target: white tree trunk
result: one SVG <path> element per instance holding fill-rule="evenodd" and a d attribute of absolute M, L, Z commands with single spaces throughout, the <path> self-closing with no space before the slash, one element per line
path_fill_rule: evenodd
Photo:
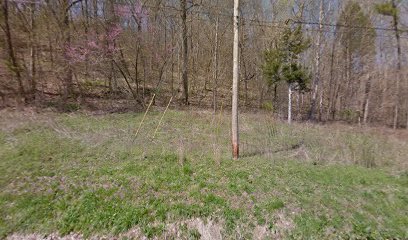
<path fill-rule="evenodd" d="M 316 48 L 316 56 L 315 60 L 316 68 L 316 75 L 313 84 L 312 101 L 311 108 L 309 112 L 309 117 L 308 115 L 309 120 L 315 119 L 315 114 L 317 102 L 319 88 L 320 80 L 320 71 L 321 47 L 321 41 L 322 33 L 321 33 L 323 26 L 322 24 L 323 20 L 324 9 L 323 5 L 325 0 L 321 0 L 320 3 L 319 25 L 319 32 L 317 37 Z"/>
<path fill-rule="evenodd" d="M 288 124 L 291 124 L 292 120 L 292 84 L 289 84 L 288 89 Z"/>
<path fill-rule="evenodd" d="M 233 158 L 238 160 L 239 154 L 239 141 L 238 110 L 238 93 L 239 87 L 238 89 L 239 79 L 239 0 L 234 0 L 234 33 L 233 56 L 233 75 L 232 98 L 232 142 Z"/>
<path fill-rule="evenodd" d="M 319 121 L 322 121 L 323 115 L 323 107 L 324 91 L 322 86 L 320 93 L 319 108 Z"/>
<path fill-rule="evenodd" d="M 365 98 L 364 102 L 364 106 L 363 113 L 364 111 L 363 120 L 363 124 L 366 125 L 367 123 L 369 112 L 369 103 L 370 99 L 371 83 L 371 76 L 369 75 L 366 83 Z"/>

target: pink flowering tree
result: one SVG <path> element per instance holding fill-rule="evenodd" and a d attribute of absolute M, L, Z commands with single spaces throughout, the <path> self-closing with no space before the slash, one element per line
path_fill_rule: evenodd
<path fill-rule="evenodd" d="M 91 32 L 86 35 L 80 36 L 73 42 L 66 46 L 66 50 L 69 58 L 69 63 L 73 65 L 87 61 L 93 65 L 97 65 L 104 61 L 107 56 L 113 55 L 119 51 L 119 49 L 115 43 L 118 39 L 123 31 L 122 27 L 118 24 L 114 24 L 108 28 L 106 32 L 102 33 Z"/>
<path fill-rule="evenodd" d="M 168 43 L 164 46 L 159 42 L 162 35 L 162 31 L 159 27 L 149 23 L 150 18 L 149 11 L 143 7 L 140 1 L 136 1 L 132 3 L 113 4 L 114 16 L 111 21 L 107 21 L 104 27 L 106 31 L 91 31 L 82 34 L 78 34 L 66 47 L 69 63 L 73 68 L 78 70 L 86 64 L 93 68 L 104 69 L 105 73 L 110 68 L 110 74 L 105 75 L 109 78 L 116 72 L 123 79 L 134 98 L 138 98 L 140 79 L 140 65 L 142 65 L 144 76 L 153 80 L 153 85 L 145 86 L 145 81 L 143 87 L 152 88 L 157 92 L 163 80 L 163 76 L 171 55 L 174 53 L 175 47 Z M 135 42 L 135 44 L 129 45 L 121 45 L 122 41 L 130 42 Z M 139 64 L 141 60 L 143 64 Z"/>

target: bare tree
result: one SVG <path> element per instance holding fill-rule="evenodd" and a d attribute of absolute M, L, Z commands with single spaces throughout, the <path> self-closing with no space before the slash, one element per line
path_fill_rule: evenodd
<path fill-rule="evenodd" d="M 76 90 L 82 98 L 97 98 L 110 105 L 117 100 L 124 104 L 143 104 L 155 92 L 158 106 L 171 95 L 182 100 L 182 104 L 192 103 L 218 111 L 217 107 L 231 104 L 229 79 L 235 77 L 229 66 L 233 64 L 233 48 L 226 44 L 234 41 L 234 33 L 231 28 L 234 1 L 219 0 L 215 1 L 183 0 L 170 1 L 156 0 L 77 0 L 41 1 L 1 0 L 0 58 L 7 60 L 0 62 L 0 93 L 8 104 L 23 100 L 27 103 L 34 100 L 38 103 L 75 101 L 79 104 L 96 101 L 78 101 L 74 98 Z M 405 71 L 404 51 L 406 44 L 407 4 L 397 0 L 337 1 L 312 0 L 274 1 L 266 5 L 264 0 L 241 0 L 239 8 L 239 80 L 243 83 L 243 102 L 247 108 L 256 107 L 272 110 L 279 116 L 286 116 L 286 111 L 292 112 L 288 117 L 319 119 L 369 122 L 397 126 L 405 125 L 405 116 L 408 112 L 408 100 L 404 99 L 408 86 L 402 82 Z M 298 91 L 298 84 L 287 85 L 270 83 L 262 72 L 265 49 L 274 48 L 273 43 L 282 35 L 286 19 L 293 19 L 291 28 L 301 27 L 302 34 L 308 38 L 315 38 L 314 48 L 305 50 L 296 61 L 298 65 L 313 71 L 311 84 L 307 81 L 306 91 Z M 372 13 L 380 1 L 387 5 L 382 17 L 376 18 Z M 381 56 L 376 59 L 376 53 L 367 53 L 369 48 L 380 51 Z M 392 61 L 386 61 L 395 55 L 396 62 L 394 71 Z M 346 11 L 350 1 L 356 9 Z M 303 17 L 295 16 L 303 9 Z M 42 97 L 35 100 L 35 92 Z M 180 87 L 175 86 L 179 77 Z M 310 88 L 311 94 L 305 94 Z M 391 23 L 386 27 L 386 20 Z"/>
<path fill-rule="evenodd" d="M 395 105 L 394 108 L 395 108 L 394 115 L 393 127 L 395 130 L 398 126 L 399 109 L 400 93 L 401 93 L 400 88 L 402 75 L 401 68 L 402 57 L 401 46 L 400 35 L 398 25 L 399 24 L 398 13 L 397 9 L 396 2 L 395 0 L 392 0 L 392 6 L 394 10 L 395 8 L 395 12 L 393 15 L 393 26 L 395 31 L 395 35 L 397 43 L 397 59 L 398 57 L 397 64 L 397 76 L 396 89 L 397 89 Z"/>
<path fill-rule="evenodd" d="M 14 51 L 13 42 L 11 35 L 11 31 L 9 19 L 9 2 L 8 0 L 4 0 L 3 4 L 4 25 L 4 29 L 6 36 L 7 48 L 11 71 L 15 73 L 17 82 L 18 84 L 18 102 L 20 103 L 25 100 L 25 91 L 22 79 L 20 66 L 19 65 Z"/>
<path fill-rule="evenodd" d="M 213 105 L 214 113 L 216 113 L 217 109 L 217 98 L 218 78 L 218 67 L 219 47 L 219 16 L 217 12 L 215 34 L 214 54 L 213 61 L 213 82 L 214 80 L 213 87 Z"/>
<path fill-rule="evenodd" d="M 321 54 L 321 42 L 322 32 L 323 24 L 322 26 L 323 21 L 324 7 L 324 0 L 320 0 L 320 4 L 319 23 L 319 30 L 317 38 L 316 47 L 316 55 L 315 62 L 316 68 L 314 82 L 313 81 L 312 97 L 311 110 L 310 108 L 308 119 L 311 120 L 315 118 L 314 116 L 315 114 L 316 107 L 320 81 L 321 76 L 320 75 L 320 70 L 321 62 L 320 64 Z"/>
<path fill-rule="evenodd" d="M 181 16 L 181 21 L 182 28 L 181 32 L 182 50 L 182 78 L 184 94 L 184 101 L 187 106 L 189 103 L 189 95 L 188 90 L 189 92 L 188 79 L 188 48 L 187 27 L 187 0 L 180 0 Z"/>

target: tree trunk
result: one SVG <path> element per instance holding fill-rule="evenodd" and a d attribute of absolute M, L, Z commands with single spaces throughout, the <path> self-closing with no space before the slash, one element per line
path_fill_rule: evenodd
<path fill-rule="evenodd" d="M 30 7 L 30 23 L 31 27 L 30 38 L 30 72 L 31 88 L 30 90 L 32 99 L 35 99 L 36 93 L 36 49 L 35 42 L 36 38 L 35 31 L 35 24 L 34 13 L 36 5 L 35 3 L 32 3 Z"/>
<path fill-rule="evenodd" d="M 114 60 L 113 59 L 113 63 L 117 68 L 121 74 L 124 79 L 127 86 L 128 86 L 129 90 L 131 93 L 134 100 L 137 100 L 137 96 L 132 87 L 131 86 L 130 81 L 129 81 L 126 73 L 125 72 L 118 63 Z M 117 80 L 113 81 L 116 82 L 116 81 Z"/>
<path fill-rule="evenodd" d="M 12 39 L 11 35 L 11 31 L 9 21 L 9 17 L 8 0 L 4 0 L 3 5 L 4 24 L 5 24 L 4 30 L 5 30 L 7 45 L 8 49 L 8 54 L 10 65 L 10 67 L 11 71 L 15 73 L 18 86 L 18 98 L 17 100 L 19 104 L 25 102 L 25 92 L 23 83 L 20 70 L 20 67 L 17 61 L 14 51 Z"/>
<path fill-rule="evenodd" d="M 135 73 L 134 75 L 136 87 L 136 92 L 138 96 L 139 94 L 139 59 L 140 47 L 139 40 L 137 46 L 136 50 L 135 63 L 134 67 Z"/>
<path fill-rule="evenodd" d="M 364 100 L 363 117 L 363 124 L 366 125 L 367 123 L 369 111 L 369 102 L 370 98 L 371 84 L 371 76 L 369 75 L 366 83 Z"/>
<path fill-rule="evenodd" d="M 301 119 L 302 110 L 301 107 L 300 96 L 301 94 L 299 90 L 297 93 L 296 91 L 296 117 L 297 119 Z"/>
<path fill-rule="evenodd" d="M 288 118 L 287 120 L 289 125 L 290 124 L 292 123 L 292 85 L 293 84 L 289 83 L 288 88 Z"/>
<path fill-rule="evenodd" d="M 63 45 L 64 53 L 64 57 L 66 65 L 64 81 L 65 88 L 64 97 L 67 98 L 73 94 L 74 93 L 73 86 L 73 76 L 72 69 L 70 65 L 69 60 L 68 48 L 70 47 L 71 43 L 71 39 L 69 25 L 69 12 L 70 10 L 68 8 L 70 4 L 70 0 L 64 0 L 63 3 L 63 9 L 62 9 L 64 14 L 63 25 L 63 30 L 65 35 L 64 38 L 64 47 Z"/>
<path fill-rule="evenodd" d="M 93 0 L 93 15 L 94 21 L 96 21 L 98 17 L 98 0 Z"/>
<path fill-rule="evenodd" d="M 402 55 L 401 50 L 400 36 L 398 26 L 398 18 L 397 14 L 393 14 L 393 22 L 397 44 L 397 55 L 398 59 L 397 66 L 397 75 L 396 90 L 394 106 L 394 112 L 393 127 L 395 130 L 398 126 L 399 111 L 400 91 L 400 87 L 402 75 L 401 70 Z M 392 4 L 394 9 L 398 9 L 397 8 L 395 1 L 396 0 L 392 0 Z"/>
<path fill-rule="evenodd" d="M 341 107 L 342 110 L 348 109 L 349 107 L 349 103 L 351 102 L 350 97 L 350 88 L 352 83 L 351 80 L 351 72 L 352 58 L 349 47 L 347 47 L 346 52 L 346 70 L 345 75 L 346 73 L 346 88 L 344 89 L 345 93 L 344 91 L 343 101 L 344 100 L 340 107 Z M 349 43 L 348 46 L 350 45 Z"/>
<path fill-rule="evenodd" d="M 181 35 L 182 45 L 182 78 L 184 94 L 184 101 L 185 105 L 189 105 L 188 78 L 188 49 L 187 28 L 187 0 L 180 0 L 181 13 L 182 27 Z"/>
<path fill-rule="evenodd" d="M 234 32 L 233 55 L 233 75 L 232 98 L 232 152 L 234 160 L 239 158 L 239 136 L 238 113 L 238 96 L 239 86 L 238 88 L 239 80 L 239 0 L 234 0 Z"/>
<path fill-rule="evenodd" d="M 213 74 L 214 85 L 213 88 L 213 105 L 214 113 L 216 113 L 217 109 L 217 97 L 218 79 L 218 49 L 219 45 L 218 41 L 219 41 L 218 37 L 219 23 L 219 18 L 218 14 L 216 20 L 215 33 L 215 37 L 214 56 L 214 64 L 213 69 L 214 67 Z"/>
<path fill-rule="evenodd" d="M 276 105 L 277 107 L 278 103 L 278 99 L 277 88 L 278 88 L 277 83 L 274 84 L 274 88 L 273 92 L 274 90 L 274 95 L 273 100 L 274 106 Z"/>
<path fill-rule="evenodd" d="M 334 79 L 334 59 L 335 55 L 336 37 L 336 33 L 335 31 L 332 44 L 331 51 L 330 70 L 329 89 L 329 94 L 328 92 L 329 100 L 329 105 L 327 109 L 327 119 L 329 119 L 333 114 L 334 111 L 335 113 L 335 101 L 334 103 L 335 98 L 334 97 L 336 88 L 332 86 L 335 84 Z M 331 120 L 335 120 L 333 116 Z"/>
<path fill-rule="evenodd" d="M 315 61 L 316 67 L 316 75 L 315 80 L 313 84 L 313 88 L 312 99 L 311 110 L 310 108 L 308 119 L 311 120 L 315 120 L 315 113 L 319 88 L 320 78 L 320 68 L 321 50 L 320 52 L 321 44 L 321 37 L 322 33 L 321 32 L 323 27 L 322 23 L 323 19 L 323 15 L 324 5 L 323 7 L 324 0 L 321 0 L 320 3 L 319 25 L 319 32 L 317 37 L 316 48 L 316 57 Z"/>
<path fill-rule="evenodd" d="M 318 120 L 321 122 L 323 119 L 323 102 L 325 91 L 324 93 L 324 89 L 322 86 L 319 96 L 319 116 Z"/>
<path fill-rule="evenodd" d="M 171 44 L 172 48 L 171 57 L 171 74 L 170 78 L 171 78 L 170 84 L 171 90 L 171 96 L 174 97 L 174 64 L 175 47 L 174 32 L 174 27 L 171 27 Z"/>

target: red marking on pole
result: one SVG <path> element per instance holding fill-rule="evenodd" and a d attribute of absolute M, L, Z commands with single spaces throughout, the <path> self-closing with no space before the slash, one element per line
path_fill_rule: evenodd
<path fill-rule="evenodd" d="M 233 149 L 233 157 L 234 159 L 238 159 L 239 157 L 239 145 L 237 143 L 233 143 L 232 145 Z"/>

